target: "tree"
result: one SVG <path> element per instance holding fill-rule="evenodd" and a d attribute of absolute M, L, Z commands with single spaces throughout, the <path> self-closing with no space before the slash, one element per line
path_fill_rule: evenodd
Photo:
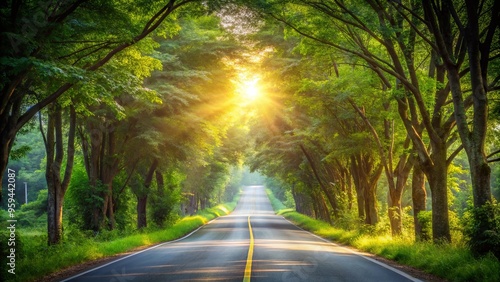
<path fill-rule="evenodd" d="M 63 131 L 64 129 L 62 115 L 63 111 L 61 105 L 55 103 L 48 106 L 48 114 L 47 133 L 44 135 L 41 119 L 40 120 L 40 128 L 44 137 L 44 141 L 46 149 L 46 176 L 48 191 L 47 221 L 48 233 L 48 244 L 53 245 L 61 242 L 63 228 L 62 224 L 63 214 L 63 205 L 64 197 L 70 182 L 75 152 L 76 112 L 73 104 L 69 108 L 69 125 L 67 141 L 66 157 L 65 162 L 66 164 L 63 175 L 61 170 L 64 159 L 64 146 Z"/>
<path fill-rule="evenodd" d="M 5 30 L 2 34 L 1 57 L 2 79 L 1 83 L 0 124 L 0 181 L 3 176 L 16 134 L 36 113 L 54 101 L 67 91 L 83 80 L 85 74 L 96 71 L 106 64 L 117 54 L 147 37 L 160 26 L 163 21 L 175 11 L 195 1 L 191 0 L 178 1 L 170 0 L 163 3 L 145 1 L 138 6 L 133 5 L 129 6 L 83 0 L 67 1 L 62 4 L 49 2 L 45 5 L 38 5 L 38 1 L 10 1 L 1 11 L 0 18 Z M 54 79 L 49 91 L 42 91 L 36 86 L 41 82 L 35 78 L 39 73 L 64 77 L 60 80 Z M 80 22 L 98 26 L 101 30 L 110 27 L 110 22 L 117 25 L 107 31 L 108 36 L 98 38 L 100 34 L 92 34 L 85 24 L 74 24 Z M 94 11 L 96 7 L 110 14 L 106 18 L 95 17 Z M 58 52 L 62 49 L 70 53 L 64 54 Z M 108 18 L 120 19 L 116 21 L 107 21 Z M 71 48 L 56 48 L 62 45 Z M 111 35 L 109 31 L 117 32 Z M 30 20 L 23 22 L 25 18 Z"/>
<path fill-rule="evenodd" d="M 401 119 L 417 153 L 417 159 L 422 170 L 426 174 L 432 193 L 433 236 L 435 241 L 450 240 L 447 197 L 447 167 L 457 152 L 453 152 L 448 157 L 447 150 L 456 138 L 453 132 L 455 120 L 446 101 L 451 89 L 446 86 L 445 77 L 446 71 L 443 66 L 437 65 L 434 60 L 424 59 L 418 51 L 432 55 L 426 45 L 415 40 L 419 25 L 414 25 L 416 13 L 411 14 L 404 18 L 391 6 L 372 1 L 367 2 L 362 9 L 354 4 L 337 1 L 307 2 L 295 1 L 308 10 L 295 10 L 293 5 L 286 6 L 285 13 L 271 12 L 273 17 L 306 38 L 334 48 L 349 57 L 353 56 L 362 59 L 373 72 L 378 75 L 384 86 L 391 90 L 398 106 L 398 112 Z M 426 78 L 425 70 L 415 63 L 416 58 L 421 58 L 430 68 Z M 402 32 L 407 26 L 412 24 L 417 27 L 409 32 Z M 426 143 L 422 130 L 428 136 L 430 148 Z M 330 29 L 324 29 L 328 26 L 335 27 L 335 33 Z M 419 7 L 416 3 L 414 8 L 417 12 Z M 308 11 L 307 18 L 303 11 Z"/>
<path fill-rule="evenodd" d="M 458 12 L 462 5 L 447 1 L 423 1 L 426 23 L 432 33 L 434 46 L 448 71 L 448 78 L 452 94 L 458 131 L 469 162 L 473 191 L 474 207 L 483 210 L 485 214 L 474 213 L 480 217 L 474 218 L 479 226 L 472 235 L 473 247 L 474 251 L 484 253 L 493 247 L 485 237 L 487 233 L 499 228 L 494 220 L 487 220 L 495 217 L 493 209 L 488 209 L 487 205 L 491 204 L 491 187 L 490 180 L 491 170 L 488 164 L 488 155 L 485 151 L 485 143 L 488 127 L 488 92 L 498 90 L 500 85 L 498 85 L 499 75 L 491 72 L 489 66 L 494 62 L 498 63 L 498 56 L 493 56 L 499 49 L 498 33 L 500 29 L 497 20 L 500 16 L 500 3 L 496 1 L 465 1 L 465 14 Z M 468 97 L 464 97 L 463 85 L 470 85 L 472 94 Z M 458 31 L 459 48 L 453 48 L 456 44 L 453 34 L 454 29 Z M 470 96 L 472 100 L 472 118 L 467 116 Z M 464 62 L 469 65 L 462 71 Z M 489 77 L 493 78 L 493 82 L 489 84 Z M 468 73 L 470 77 L 464 77 L 464 73 Z M 468 60 L 464 60 L 466 52 Z"/>
<path fill-rule="evenodd" d="M 227 115 L 231 114 L 233 101 L 231 93 L 233 89 L 230 80 L 234 70 L 223 62 L 233 57 L 240 48 L 221 28 L 217 17 L 213 16 L 186 17 L 179 20 L 181 29 L 177 35 L 167 41 L 159 39 L 160 45 L 156 56 L 162 63 L 162 70 L 154 73 L 145 83 L 147 87 L 156 91 L 161 99 L 161 103 L 150 107 L 133 104 L 126 106 L 136 113 L 128 122 L 131 126 L 127 131 L 131 140 L 127 149 L 136 153 L 127 157 L 125 163 L 129 164 L 129 171 L 135 175 L 132 188 L 137 198 L 138 228 L 146 226 L 147 203 L 151 192 L 151 186 L 154 174 L 161 176 L 163 169 L 168 168 L 180 161 L 198 164 L 202 167 L 217 168 L 221 163 L 211 158 L 217 146 L 222 146 L 221 138 L 229 128 Z M 204 193 L 206 197 L 202 197 L 205 203 L 212 193 L 213 185 L 203 185 L 198 188 L 198 194 Z M 159 177 L 156 184 L 161 186 L 161 177 Z M 224 166 L 223 175 L 228 174 Z M 203 179 L 197 174 L 195 178 Z M 215 172 L 212 176 L 217 177 Z"/>

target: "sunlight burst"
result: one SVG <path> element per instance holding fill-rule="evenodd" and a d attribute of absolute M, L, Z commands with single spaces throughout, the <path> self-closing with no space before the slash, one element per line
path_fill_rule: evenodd
<path fill-rule="evenodd" d="M 243 91 L 243 98 L 248 102 L 254 101 L 259 98 L 260 94 L 260 90 L 258 84 L 259 78 L 255 78 L 251 80 L 244 81 L 242 87 L 244 88 Z"/>

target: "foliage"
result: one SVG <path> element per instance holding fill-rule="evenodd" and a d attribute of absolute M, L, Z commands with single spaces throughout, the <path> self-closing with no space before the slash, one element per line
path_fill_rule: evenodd
<path fill-rule="evenodd" d="M 19 219 L 18 221 L 20 225 L 24 228 L 35 227 L 45 227 L 46 223 L 47 205 L 48 193 L 47 189 L 46 189 L 39 191 L 39 192 L 36 200 L 28 203 L 21 206 L 20 212 L 18 214 Z"/>
<path fill-rule="evenodd" d="M 23 131 L 18 134 L 13 149 L 16 153 L 12 154 L 9 163 L 9 168 L 14 169 L 17 173 L 17 187 L 16 200 L 21 203 L 25 203 L 24 184 L 25 181 L 28 188 L 28 203 L 36 200 L 40 190 L 46 189 L 46 185 L 44 169 L 45 161 L 45 154 L 44 145 L 38 129 L 30 125 L 23 129 Z M 3 193 L 6 192 L 7 185 L 2 185 Z M 4 205 L 6 198 L 2 198 L 2 205 Z"/>
<path fill-rule="evenodd" d="M 497 257 L 500 261 L 500 204 L 496 203 L 489 203 L 479 208 L 470 206 L 466 212 L 466 214 L 463 218 L 465 233 L 468 240 L 467 242 L 472 252 L 476 255 L 482 255 L 490 253 Z"/>
<path fill-rule="evenodd" d="M 94 187 L 90 186 L 87 176 L 82 165 L 77 165 L 73 171 L 71 183 L 66 196 L 65 205 L 65 216 L 70 224 L 74 225 L 77 228 L 84 230 L 89 229 L 92 223 L 93 216 L 92 212 L 102 204 L 103 200 L 100 194 L 106 191 L 106 187 L 99 185 Z"/>
<path fill-rule="evenodd" d="M 169 225 L 177 220 L 179 203 L 181 202 L 181 188 L 180 184 L 182 180 L 183 176 L 179 172 L 173 171 L 169 171 L 167 174 L 166 180 L 168 187 L 166 187 L 166 191 L 161 194 L 157 193 L 153 193 L 150 197 L 150 217 L 153 223 L 157 226 L 162 227 L 166 225 Z"/>
<path fill-rule="evenodd" d="M 432 238 L 432 230 L 431 225 L 432 219 L 432 215 L 430 211 L 421 211 L 417 216 L 422 226 L 422 231 L 420 237 L 422 241 L 426 241 L 431 239 L 429 238 Z"/>

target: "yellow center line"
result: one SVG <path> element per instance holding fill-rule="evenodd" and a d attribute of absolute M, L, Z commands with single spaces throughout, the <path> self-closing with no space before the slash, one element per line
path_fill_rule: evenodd
<path fill-rule="evenodd" d="M 243 282 L 250 282 L 252 267 L 252 261 L 254 245 L 254 240 L 252 228 L 250 218 L 250 216 L 248 216 L 248 224 L 250 236 L 250 242 L 249 249 L 248 253 L 247 260 Z"/>

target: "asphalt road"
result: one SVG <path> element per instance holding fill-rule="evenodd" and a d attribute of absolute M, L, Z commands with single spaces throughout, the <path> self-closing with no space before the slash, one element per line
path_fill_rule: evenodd
<path fill-rule="evenodd" d="M 282 281 L 286 282 L 301 281 L 420 281 L 408 275 L 367 257 L 362 256 L 344 248 L 328 242 L 300 229 L 280 216 L 275 215 L 262 186 L 248 186 L 245 190 L 235 211 L 230 215 L 218 218 L 187 237 L 177 241 L 160 245 L 79 274 L 64 281 L 105 281 L 114 282 L 137 281 Z"/>

